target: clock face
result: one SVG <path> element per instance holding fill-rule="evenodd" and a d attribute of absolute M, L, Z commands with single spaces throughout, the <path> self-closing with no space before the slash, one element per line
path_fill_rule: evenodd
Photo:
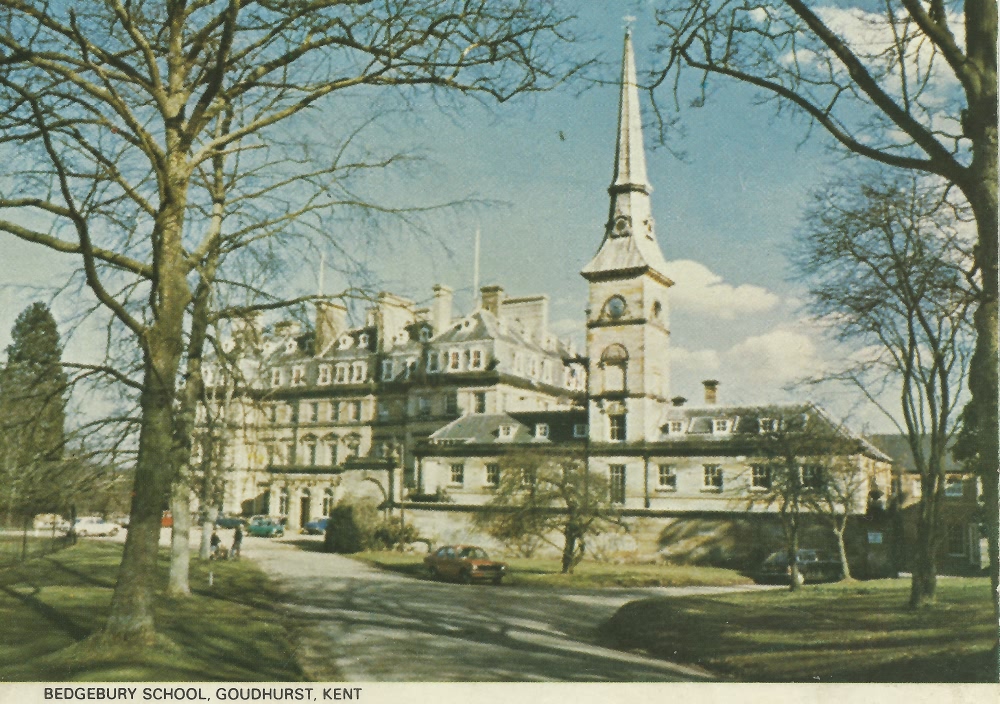
<path fill-rule="evenodd" d="M 627 236 L 630 224 L 630 219 L 626 216 L 619 216 L 615 221 L 613 226 L 612 235 L 616 237 Z"/>
<path fill-rule="evenodd" d="M 625 300 L 620 296 L 613 296 L 607 303 L 607 312 L 610 317 L 616 319 L 621 317 L 624 315 L 626 308 Z"/>

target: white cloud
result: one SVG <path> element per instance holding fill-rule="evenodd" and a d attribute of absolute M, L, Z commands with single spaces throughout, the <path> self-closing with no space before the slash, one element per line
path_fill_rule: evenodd
<path fill-rule="evenodd" d="M 789 327 L 780 327 L 763 334 L 749 337 L 725 352 L 722 360 L 727 371 L 740 381 L 740 385 L 746 389 L 757 388 L 775 390 L 821 373 L 826 366 L 814 334 L 803 328 Z"/>
<path fill-rule="evenodd" d="M 734 319 L 739 316 L 763 312 L 773 309 L 779 302 L 779 296 L 760 286 L 746 284 L 735 286 L 724 282 L 722 278 L 700 263 L 690 260 L 678 260 L 669 263 L 666 274 L 676 283 L 669 291 L 673 308 L 687 312 L 705 314 L 724 319 Z"/>

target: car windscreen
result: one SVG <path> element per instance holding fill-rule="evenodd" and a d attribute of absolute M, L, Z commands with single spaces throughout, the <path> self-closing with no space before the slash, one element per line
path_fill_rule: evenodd
<path fill-rule="evenodd" d="M 488 556 L 482 548 L 466 548 L 460 551 L 459 556 L 466 559 L 474 559 L 485 560 L 489 559 Z"/>

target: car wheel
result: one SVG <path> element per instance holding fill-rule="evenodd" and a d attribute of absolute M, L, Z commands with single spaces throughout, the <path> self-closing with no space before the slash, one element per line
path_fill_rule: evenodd
<path fill-rule="evenodd" d="M 502 574 L 494 577 L 492 581 L 493 585 L 501 585 L 503 578 Z"/>
<path fill-rule="evenodd" d="M 467 569 L 463 569 L 460 574 L 460 579 L 461 583 L 466 584 L 472 584 L 472 575 L 471 570 Z"/>
<path fill-rule="evenodd" d="M 430 578 L 436 580 L 440 579 L 440 574 L 437 568 L 433 565 L 428 565 L 428 571 Z"/>

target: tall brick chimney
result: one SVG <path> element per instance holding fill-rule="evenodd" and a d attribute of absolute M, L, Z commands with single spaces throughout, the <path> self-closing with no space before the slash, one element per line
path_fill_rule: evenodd
<path fill-rule="evenodd" d="M 481 305 L 482 309 L 491 313 L 499 319 L 501 307 L 504 297 L 504 291 L 502 287 L 498 285 L 485 286 L 480 289 L 481 295 Z"/>
<path fill-rule="evenodd" d="M 315 354 L 320 355 L 347 328 L 347 309 L 345 305 L 326 301 L 317 301 L 315 305 L 316 309 L 315 330 Z"/>
<path fill-rule="evenodd" d="M 453 299 L 453 290 L 448 286 L 441 284 L 437 284 L 432 288 L 434 297 L 431 309 L 431 323 L 433 327 L 433 334 L 438 335 L 448 327 L 451 322 Z"/>
<path fill-rule="evenodd" d="M 719 381 L 712 379 L 709 380 L 704 380 L 702 383 L 704 387 L 704 401 L 706 405 L 717 405 L 717 397 Z"/>

